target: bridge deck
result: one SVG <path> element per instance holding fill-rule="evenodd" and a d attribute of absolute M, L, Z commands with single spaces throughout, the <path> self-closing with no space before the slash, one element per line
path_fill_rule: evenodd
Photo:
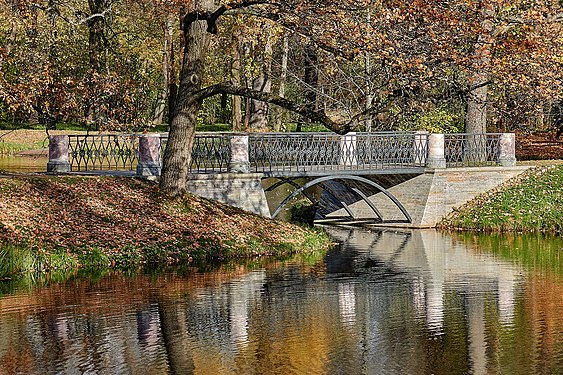
<path fill-rule="evenodd" d="M 336 176 L 340 175 L 344 176 L 351 175 L 382 175 L 389 174 L 393 175 L 406 174 L 422 174 L 427 169 L 423 167 L 406 167 L 384 168 L 386 169 L 378 168 L 368 169 L 364 168 L 352 169 L 338 169 L 336 165 L 335 168 L 328 168 L 324 169 L 312 168 L 308 169 L 302 168 L 299 170 L 282 169 L 282 168 L 270 171 L 256 172 L 259 173 L 263 173 L 265 177 L 287 178 L 312 177 L 320 177 L 329 175 Z"/>

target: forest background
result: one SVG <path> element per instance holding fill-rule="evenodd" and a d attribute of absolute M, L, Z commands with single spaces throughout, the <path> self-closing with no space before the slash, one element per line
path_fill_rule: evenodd
<path fill-rule="evenodd" d="M 172 121 L 182 79 L 182 67 L 190 51 L 185 51 L 192 23 L 203 20 L 211 37 L 203 61 L 201 82 L 195 82 L 206 91 L 196 120 L 199 125 L 220 124 L 220 130 L 282 131 L 322 124 L 333 130 L 425 130 L 437 132 L 477 132 L 551 128 L 563 111 L 563 0 L 422 1 L 354 1 L 242 0 L 226 1 L 156 0 L 0 0 L 0 120 L 4 127 L 19 127 L 38 122 L 51 129 L 62 123 L 72 123 L 88 129 L 130 131 L 165 130 Z"/>

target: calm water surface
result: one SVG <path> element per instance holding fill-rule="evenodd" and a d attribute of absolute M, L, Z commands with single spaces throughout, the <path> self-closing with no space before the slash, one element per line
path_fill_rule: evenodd
<path fill-rule="evenodd" d="M 0 172 L 4 171 L 7 172 L 46 172 L 47 168 L 48 159 L 45 155 L 41 156 L 4 156 L 0 155 Z"/>
<path fill-rule="evenodd" d="M 331 234 L 342 244 L 324 256 L 304 258 L 258 266 L 225 266 L 205 272 L 190 270 L 129 276 L 107 274 L 50 281 L 41 285 L 29 280 L 0 281 L 0 373 L 42 374 L 47 373 L 82 374 L 434 374 L 563 374 L 563 282 L 560 258 L 563 239 L 452 236 L 432 231 L 376 231 L 331 229 Z"/>

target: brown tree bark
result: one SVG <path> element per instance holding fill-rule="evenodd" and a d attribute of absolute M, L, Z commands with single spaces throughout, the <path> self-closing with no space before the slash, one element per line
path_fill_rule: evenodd
<path fill-rule="evenodd" d="M 164 39 L 163 48 L 162 71 L 162 85 L 158 96 L 155 110 L 153 114 L 152 123 L 156 125 L 161 124 L 163 121 L 170 87 L 173 60 L 173 38 L 174 16 L 168 13 L 166 22 L 164 26 Z"/>
<path fill-rule="evenodd" d="M 272 47 L 271 37 L 267 35 L 265 40 L 263 53 L 257 57 L 258 64 L 261 68 L 260 75 L 253 80 L 252 86 L 253 90 L 267 93 L 271 93 L 271 81 Z M 249 128 L 253 130 L 266 130 L 268 123 L 268 118 L 269 104 L 266 102 L 255 100 L 254 99 L 250 101 L 250 107 Z"/>
<path fill-rule="evenodd" d="M 91 15 L 99 15 L 90 18 L 87 23 L 89 34 L 89 54 L 90 66 L 94 72 L 100 73 L 106 68 L 104 35 L 105 27 L 105 18 L 103 15 L 109 5 L 105 0 L 88 0 L 89 10 Z"/>
<path fill-rule="evenodd" d="M 237 86 L 241 84 L 241 49 L 240 40 L 236 34 L 234 37 L 232 56 L 231 65 L 231 77 L 230 79 L 232 84 Z M 242 101 L 240 96 L 233 95 L 232 98 L 231 123 L 233 131 L 242 131 Z"/>
<path fill-rule="evenodd" d="M 317 95 L 319 75 L 318 68 L 318 58 L 315 44 L 311 40 L 304 45 L 304 82 L 306 86 L 305 89 L 305 105 L 309 111 L 314 111 L 317 109 Z M 305 120 L 304 118 L 300 118 L 296 130 L 298 132 L 302 130 L 302 124 Z"/>
<path fill-rule="evenodd" d="M 469 89 L 467 99 L 465 121 L 465 133 L 486 133 L 487 117 L 487 104 L 489 73 L 491 61 L 491 46 L 493 42 L 493 32 L 494 26 L 492 20 L 492 16 L 495 6 L 484 2 L 481 9 L 481 15 L 482 19 L 481 24 L 482 29 L 478 37 L 474 48 L 473 60 L 471 65 L 468 79 L 469 83 Z"/>
<path fill-rule="evenodd" d="M 197 13 L 190 13 L 184 20 L 183 28 L 185 44 L 183 64 L 180 75 L 180 85 L 177 98 L 170 125 L 168 144 L 165 151 L 160 186 L 162 191 L 172 196 L 178 196 L 185 193 L 189 167 L 191 160 L 191 153 L 197 120 L 197 115 L 204 100 L 195 95 L 201 88 L 204 71 L 205 58 L 209 48 L 210 36 L 208 22 L 198 20 Z M 201 11 L 210 11 L 213 5 L 213 0 L 204 0 L 200 2 Z"/>
<path fill-rule="evenodd" d="M 279 86 L 278 93 L 279 97 L 284 98 L 285 96 L 285 87 L 287 78 L 288 66 L 289 44 L 289 39 L 287 33 L 283 38 L 282 55 L 280 76 L 279 81 Z M 275 112 L 274 131 L 280 131 L 286 119 L 284 115 L 285 111 L 281 108 L 277 107 Z"/>

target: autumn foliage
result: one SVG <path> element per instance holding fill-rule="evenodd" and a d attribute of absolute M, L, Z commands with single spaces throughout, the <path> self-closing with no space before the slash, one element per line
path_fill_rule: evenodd
<path fill-rule="evenodd" d="M 249 90 L 260 76 L 271 88 L 263 99 L 271 99 L 280 93 L 295 105 L 291 108 L 322 112 L 324 116 L 287 115 L 284 121 L 327 121 L 329 126 L 348 122 L 357 129 L 397 129 L 462 130 L 468 105 L 476 87 L 486 85 L 488 91 L 479 110 L 486 113 L 487 126 L 492 130 L 536 125 L 530 120 L 551 111 L 563 98 L 562 74 L 563 70 L 563 11 L 560 0 L 526 1 L 502 0 L 486 1 L 403 1 L 249 0 L 217 1 L 163 0 L 155 2 L 123 0 L 114 1 L 94 0 L 89 2 L 52 0 L 35 2 L 3 0 L 0 4 L 0 78 L 0 121 L 78 122 L 109 128 L 145 128 L 161 120 L 162 111 L 172 112 L 177 88 L 181 80 L 184 47 L 185 15 L 211 20 L 209 30 L 213 31 L 209 53 L 205 56 L 205 74 L 203 87 L 228 82 Z M 249 100 L 238 102 L 229 94 L 242 91 L 230 90 L 224 98 L 207 98 L 198 120 L 208 122 L 232 122 L 235 130 L 248 125 L 254 106 Z M 307 61 L 314 61 L 313 75 L 306 73 Z M 278 112 L 267 108 L 271 124 Z M 544 118 L 545 126 L 551 126 L 550 119 Z"/>

